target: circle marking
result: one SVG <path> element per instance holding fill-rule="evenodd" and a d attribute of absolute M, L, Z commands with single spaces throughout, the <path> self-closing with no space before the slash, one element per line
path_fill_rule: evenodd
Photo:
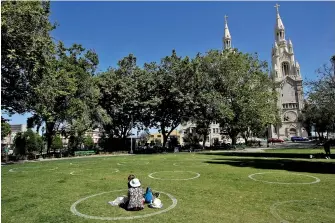
<path fill-rule="evenodd" d="M 190 180 L 195 179 L 200 177 L 200 173 L 198 173 L 190 171 L 161 171 L 157 172 L 154 172 L 149 174 L 148 176 L 153 179 L 164 180 Z M 197 175 L 195 177 L 180 179 L 167 179 L 154 177 L 153 175 L 157 173 L 161 173 L 162 172 L 187 172 L 192 173 Z"/>
<path fill-rule="evenodd" d="M 111 220 L 109 221 L 116 220 L 126 220 L 142 218 L 150 217 L 156 215 L 164 213 L 176 207 L 177 203 L 177 199 L 173 196 L 170 194 L 164 192 L 158 191 L 159 193 L 167 195 L 172 201 L 172 204 L 167 208 L 157 212 L 155 212 L 148 214 L 132 216 L 124 217 L 107 217 L 97 216 L 87 215 L 80 212 L 76 209 L 76 206 L 83 201 L 93 197 L 108 193 L 123 191 L 126 191 L 123 189 L 121 190 L 115 190 L 107 192 L 104 192 L 88 196 L 80 199 L 71 205 L 70 210 L 72 213 L 78 216 L 89 219 L 104 220 Z"/>
<path fill-rule="evenodd" d="M 248 176 L 251 179 L 255 181 L 258 181 L 266 183 L 275 184 L 310 184 L 319 183 L 321 180 L 318 178 L 310 175 L 302 174 L 292 173 L 290 174 L 304 176 L 312 178 L 316 179 L 315 180 L 315 181 L 303 183 L 296 183 L 280 182 L 274 182 L 270 181 L 258 180 L 254 178 L 255 175 L 259 175 L 271 173 L 276 173 L 274 172 L 263 172 L 259 173 L 255 173 Z"/>

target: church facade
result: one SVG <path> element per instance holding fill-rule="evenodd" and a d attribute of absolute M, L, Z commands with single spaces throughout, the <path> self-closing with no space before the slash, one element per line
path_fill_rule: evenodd
<path fill-rule="evenodd" d="M 276 90 L 278 96 L 277 105 L 279 109 L 281 121 L 281 125 L 276 126 L 272 125 L 269 129 L 269 137 L 276 138 L 288 138 L 294 136 L 307 136 L 307 133 L 299 121 L 298 118 L 304 106 L 303 89 L 301 72 L 299 63 L 295 58 L 293 44 L 289 38 L 287 41 L 285 34 L 285 28 L 279 13 L 279 5 L 276 3 L 276 23 L 274 29 L 274 33 L 275 41 L 271 52 L 272 72 L 271 74 L 277 86 Z"/>
<path fill-rule="evenodd" d="M 276 21 L 274 29 L 274 44 L 271 51 L 271 75 L 277 85 L 276 91 L 278 95 L 277 105 L 279 109 L 279 113 L 281 120 L 281 125 L 271 125 L 268 130 L 268 138 L 289 138 L 293 136 L 299 136 L 308 137 L 307 133 L 298 119 L 300 113 L 304 106 L 303 89 L 301 72 L 299 63 L 295 58 L 292 41 L 289 38 L 287 41 L 285 34 L 285 28 L 279 13 L 279 5 L 276 3 Z M 216 129 L 220 128 L 218 123 L 212 123 L 210 126 L 209 136 L 206 142 L 206 146 L 213 144 L 214 140 L 218 140 L 220 142 L 228 141 L 226 136 L 220 136 L 220 133 Z M 229 30 L 227 20 L 227 16 L 225 16 L 225 20 L 224 35 L 222 39 L 223 45 L 223 49 L 232 49 L 232 37 Z M 181 139 L 183 138 L 186 129 L 197 127 L 193 123 L 189 123 L 181 127 Z"/>

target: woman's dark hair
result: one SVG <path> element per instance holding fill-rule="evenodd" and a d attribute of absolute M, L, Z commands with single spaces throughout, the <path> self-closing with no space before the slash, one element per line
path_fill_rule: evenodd
<path fill-rule="evenodd" d="M 132 174 L 128 176 L 128 188 L 131 188 L 130 181 L 134 179 L 135 177 L 136 179 L 135 175 Z"/>

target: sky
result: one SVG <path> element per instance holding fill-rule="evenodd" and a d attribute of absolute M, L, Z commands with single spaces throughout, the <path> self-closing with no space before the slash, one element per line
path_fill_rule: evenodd
<path fill-rule="evenodd" d="M 61 2 L 51 1 L 51 21 L 60 24 L 51 34 L 57 40 L 61 40 L 68 46 L 74 43 L 80 43 L 87 49 L 94 49 L 99 56 L 100 63 L 97 71 L 104 71 L 110 66 L 115 67 L 119 60 L 131 53 L 137 57 L 138 66 L 142 66 L 146 62 L 157 61 L 170 54 L 174 48 L 178 55 L 193 57 L 199 52 L 204 53 L 211 49 L 222 49 L 222 39 L 224 32 L 224 16 L 228 15 L 228 24 L 233 46 L 243 52 L 253 53 L 257 52 L 260 59 L 270 62 L 271 56 L 271 48 L 274 43 L 274 27 L 276 19 L 276 10 L 274 6 L 277 2 Z M 286 38 L 292 40 L 295 56 L 301 67 L 301 74 L 304 80 L 316 79 L 315 70 L 329 61 L 335 50 L 335 2 L 286 2 L 280 2 L 279 11 L 286 30 Z M 26 120 L 31 114 L 12 115 L 10 124 L 26 124 Z"/>

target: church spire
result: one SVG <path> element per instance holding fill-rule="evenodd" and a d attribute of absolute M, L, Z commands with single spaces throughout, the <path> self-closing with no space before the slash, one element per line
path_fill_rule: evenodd
<path fill-rule="evenodd" d="M 284 41 L 285 39 L 285 28 L 281 19 L 279 12 L 279 6 L 281 6 L 277 4 L 274 6 L 276 9 L 276 18 L 275 33 L 275 37 L 276 41 L 281 42 L 279 41 Z"/>
<path fill-rule="evenodd" d="M 224 36 L 223 40 L 224 48 L 225 49 L 231 49 L 231 36 L 229 31 L 227 19 L 228 17 L 227 15 L 223 16 L 225 17 L 225 21 Z"/>

